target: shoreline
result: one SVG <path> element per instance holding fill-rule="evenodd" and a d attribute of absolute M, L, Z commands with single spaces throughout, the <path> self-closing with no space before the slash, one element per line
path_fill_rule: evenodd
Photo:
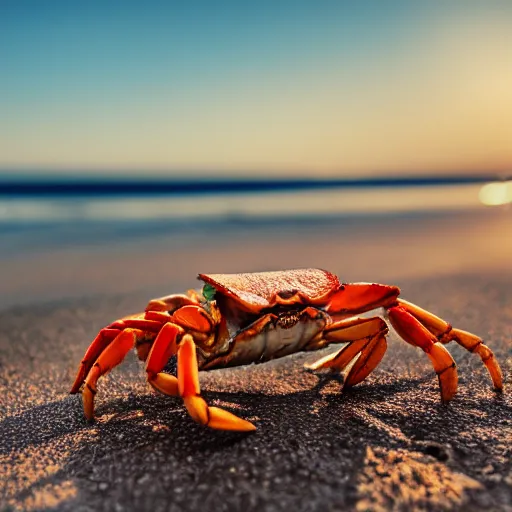
<path fill-rule="evenodd" d="M 34 230 L 29 237 L 26 232 L 3 233 L 2 240 L 7 249 L 0 254 L 0 281 L 2 285 L 0 309 L 64 297 L 69 298 L 87 295 L 135 293 L 159 296 L 196 286 L 196 277 L 199 272 L 228 273 L 310 267 L 324 268 L 338 274 L 343 281 L 369 281 L 399 284 L 401 280 L 431 275 L 469 274 L 492 270 L 496 274 L 512 272 L 512 237 L 505 234 L 512 232 L 512 217 L 508 211 L 499 209 L 457 214 L 352 218 L 330 222 L 255 223 L 250 225 L 238 223 L 196 226 L 191 229 L 152 222 L 135 229 L 129 225 L 108 225 L 99 230 L 94 226 L 71 226 L 67 229 Z"/>

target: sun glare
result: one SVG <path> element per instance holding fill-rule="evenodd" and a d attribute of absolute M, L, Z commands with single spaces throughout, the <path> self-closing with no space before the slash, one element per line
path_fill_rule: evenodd
<path fill-rule="evenodd" d="M 504 182 L 496 182 L 487 184 L 482 187 L 479 193 L 480 202 L 486 205 L 493 206 L 502 205 L 512 203 L 512 181 L 508 181 Z"/>

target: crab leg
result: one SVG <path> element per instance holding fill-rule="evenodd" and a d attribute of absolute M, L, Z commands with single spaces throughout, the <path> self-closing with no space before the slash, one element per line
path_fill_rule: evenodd
<path fill-rule="evenodd" d="M 113 368 L 122 362 L 127 353 L 132 349 L 135 343 L 137 335 L 143 333 L 134 329 L 127 328 L 118 335 L 99 356 L 90 370 L 87 375 L 82 395 L 85 416 L 89 420 L 94 419 L 94 399 L 97 389 L 96 385 L 99 377 L 107 373 Z"/>
<path fill-rule="evenodd" d="M 208 406 L 206 402 L 201 396 L 198 375 L 198 369 L 196 353 L 196 347 L 192 337 L 186 333 L 183 337 L 178 349 L 178 389 L 180 394 L 191 417 L 197 422 L 214 429 L 240 431 L 252 431 L 256 428 L 253 424 L 236 416 L 228 411 L 215 407 Z"/>
<path fill-rule="evenodd" d="M 414 346 L 421 348 L 429 357 L 438 376 L 441 392 L 442 400 L 446 402 L 452 399 L 456 392 L 458 379 L 457 375 L 456 364 L 449 352 L 425 326 L 402 306 L 398 305 L 388 309 L 389 320 L 399 335 L 407 342 Z"/>
<path fill-rule="evenodd" d="M 385 335 L 388 331 L 388 327 L 385 321 L 381 317 L 364 318 L 358 317 L 335 322 L 328 326 L 324 331 L 324 339 L 329 343 L 349 342 L 363 338 L 369 339 L 380 333 Z"/>
<path fill-rule="evenodd" d="M 195 421 L 215 429 L 228 430 L 246 431 L 255 429 L 254 425 L 222 409 L 208 406 L 205 401 L 200 395 L 196 349 L 192 336 L 188 334 L 178 325 L 168 323 L 161 330 L 152 347 L 147 360 L 146 369 L 148 376 L 148 381 L 153 388 L 167 395 L 176 396 L 181 396 L 189 413 Z M 178 352 L 178 378 L 161 371 L 169 359 Z"/>
<path fill-rule="evenodd" d="M 186 329 L 205 334 L 210 333 L 213 329 L 214 322 L 206 311 L 201 307 L 197 305 L 185 305 L 174 312 L 172 316 L 172 320 L 182 326 Z"/>
<path fill-rule="evenodd" d="M 313 363 L 306 364 L 303 366 L 309 370 L 317 370 L 330 368 L 336 370 L 341 371 L 368 345 L 369 341 L 365 338 L 356 340 L 348 344 L 338 351 L 321 358 Z"/>
<path fill-rule="evenodd" d="M 92 366 L 99 356 L 105 349 L 116 337 L 121 331 L 120 329 L 115 329 L 107 327 L 100 330 L 100 331 L 87 350 L 81 362 L 74 382 L 70 393 L 74 394 L 78 392 Z"/>
<path fill-rule="evenodd" d="M 503 387 L 503 382 L 501 369 L 491 349 L 484 344 L 482 339 L 471 333 L 458 329 L 453 328 L 450 324 L 433 314 L 412 303 L 399 299 L 398 303 L 432 333 L 436 336 L 439 341 L 444 344 L 454 341 L 470 352 L 478 354 L 485 365 L 492 379 L 495 390 L 501 391 Z"/>
<path fill-rule="evenodd" d="M 346 377 L 344 385 L 348 387 L 355 385 L 361 382 L 375 369 L 382 359 L 387 349 L 386 335 L 380 334 L 371 339 L 361 352 L 359 356 Z"/>
<path fill-rule="evenodd" d="M 171 357 L 177 353 L 177 345 L 183 337 L 184 331 L 181 327 L 171 323 L 167 323 L 162 329 L 155 340 L 147 358 L 146 364 L 147 380 L 152 387 L 161 393 L 172 396 L 179 396 L 178 387 L 178 379 L 171 375 L 162 372 L 165 365 Z"/>
<path fill-rule="evenodd" d="M 160 329 L 162 322 L 140 318 L 140 315 L 134 315 L 134 316 L 115 321 L 105 328 L 101 329 L 100 331 L 88 348 L 84 357 L 80 364 L 75 380 L 71 389 L 70 394 L 74 394 L 78 392 L 83 383 L 85 378 L 95 362 L 103 352 L 124 329 L 128 328 L 157 333 Z"/>
<path fill-rule="evenodd" d="M 346 386 L 352 386 L 364 380 L 377 366 L 382 359 L 387 348 L 385 337 L 388 331 L 386 323 L 378 317 L 370 318 L 353 318 L 336 322 L 330 325 L 324 332 L 323 339 L 312 348 L 318 348 L 329 343 L 349 342 L 342 349 L 321 359 L 305 367 L 315 370 L 323 368 L 330 368 L 341 371 L 355 360 L 345 380 Z"/>
<path fill-rule="evenodd" d="M 198 294 L 191 289 L 188 294 L 175 294 L 150 300 L 144 311 L 163 311 L 171 313 L 180 308 L 187 305 L 199 305 Z"/>

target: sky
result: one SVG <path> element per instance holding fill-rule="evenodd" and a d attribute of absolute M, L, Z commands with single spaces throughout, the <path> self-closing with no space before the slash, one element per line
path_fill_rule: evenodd
<path fill-rule="evenodd" d="M 0 172 L 135 175 L 139 173 L 198 176 L 239 175 L 322 176 L 336 177 L 487 172 L 510 175 L 512 167 L 512 2 L 504 0 L 357 1 L 204 1 L 49 1 L 1 0 L 0 9 Z"/>

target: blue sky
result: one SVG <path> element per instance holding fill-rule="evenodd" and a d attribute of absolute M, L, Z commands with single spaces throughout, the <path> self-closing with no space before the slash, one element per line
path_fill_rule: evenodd
<path fill-rule="evenodd" d="M 337 176 L 386 173 L 500 171 L 512 167 L 512 2 L 439 1 L 284 2 L 151 2 L 3 1 L 0 6 L 0 168 L 20 171 L 41 169 L 63 172 L 129 172 L 217 174 L 264 173 Z"/>

